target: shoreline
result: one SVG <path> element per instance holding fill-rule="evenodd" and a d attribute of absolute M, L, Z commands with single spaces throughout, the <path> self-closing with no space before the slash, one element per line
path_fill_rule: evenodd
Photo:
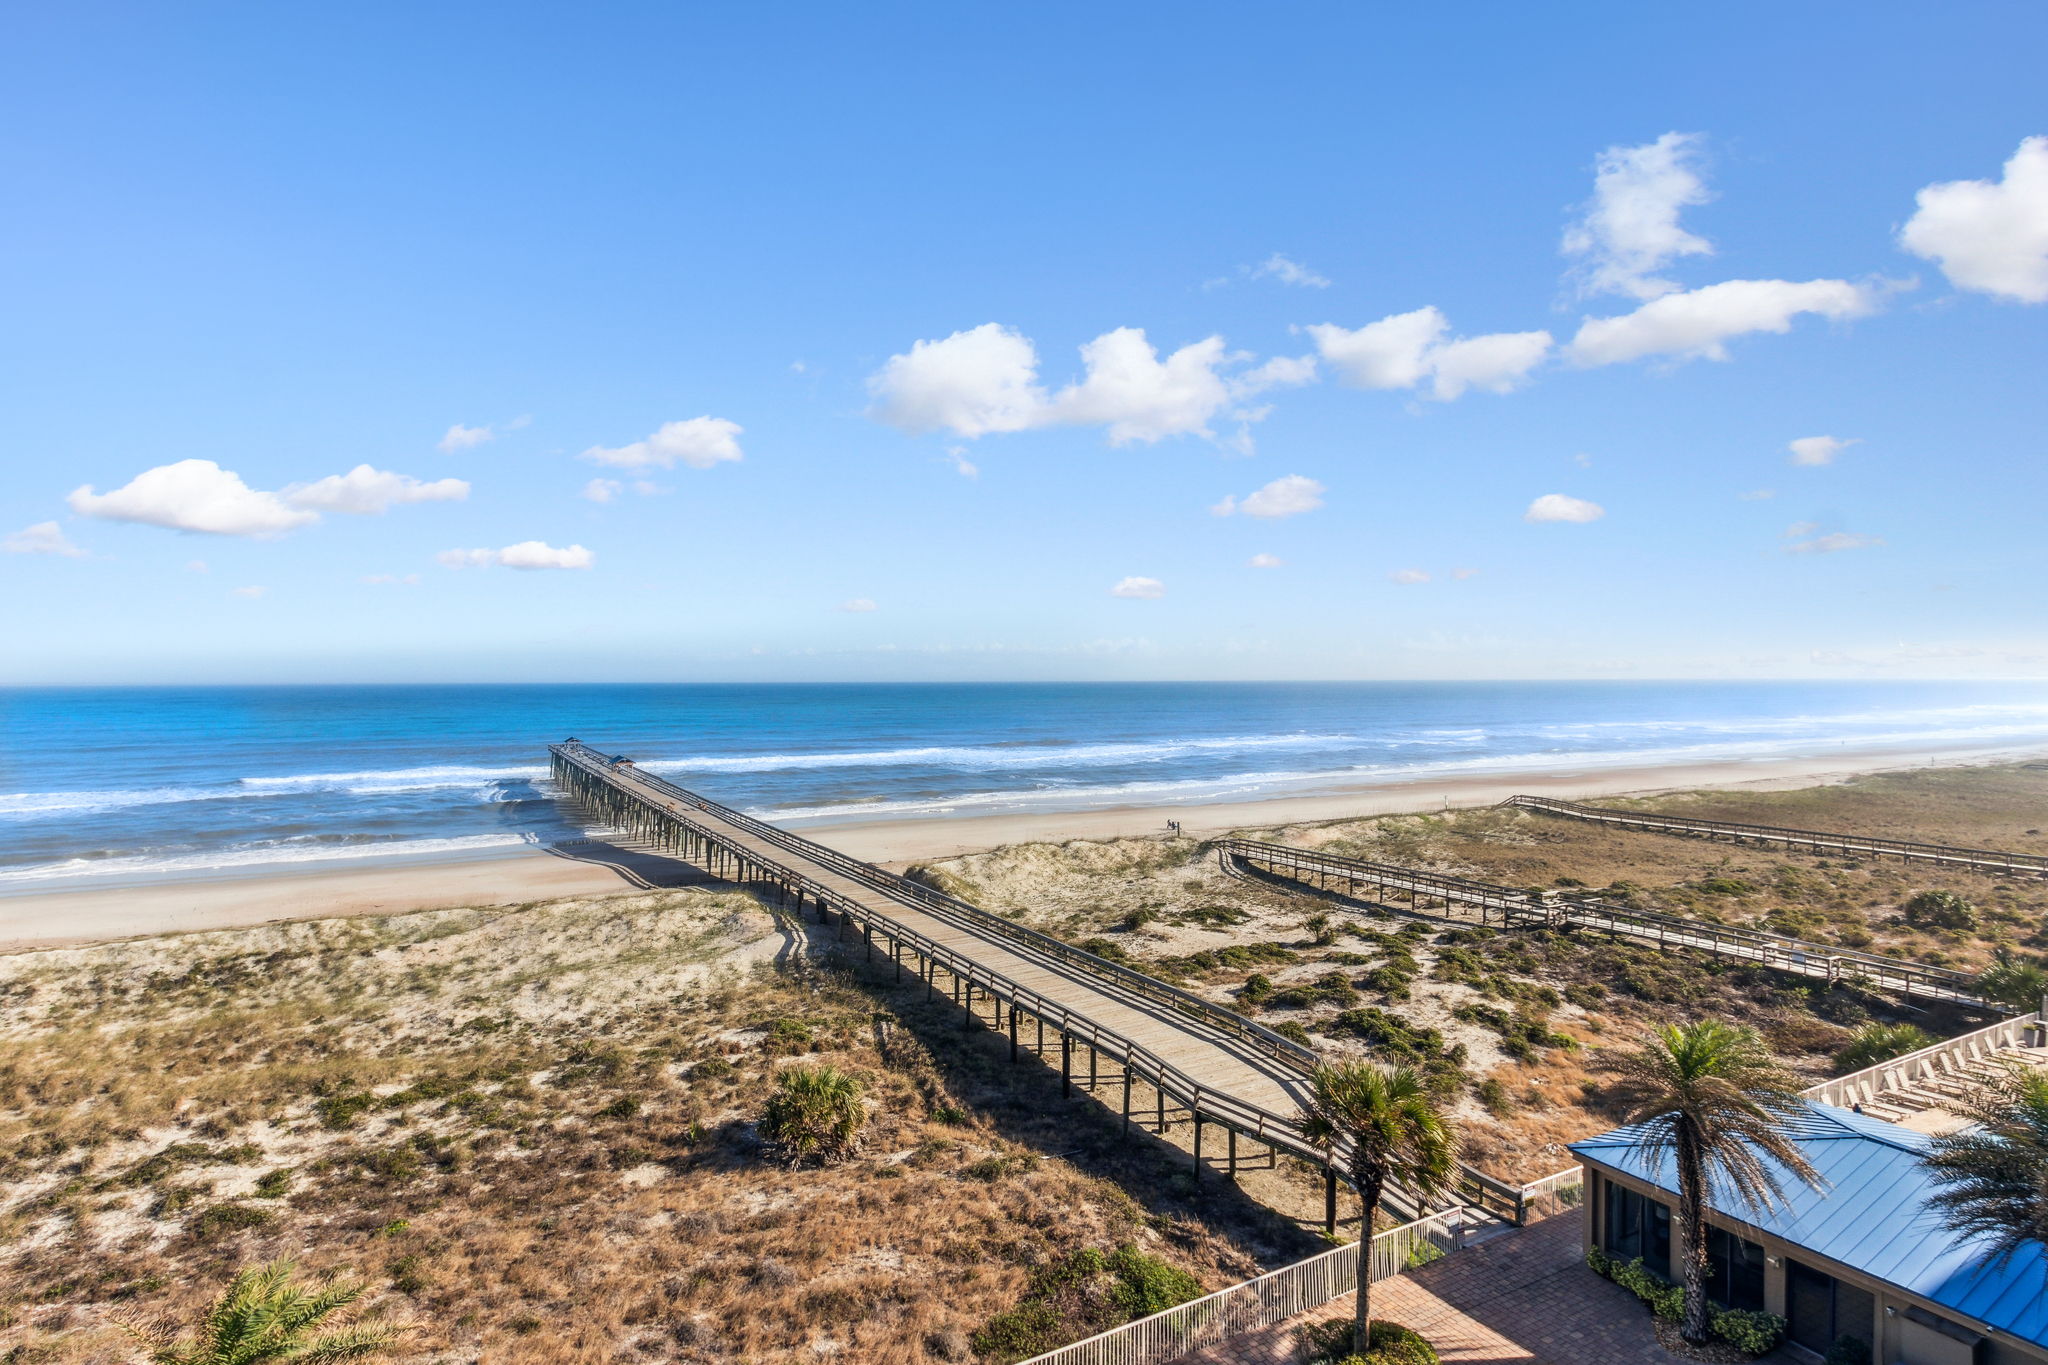
<path fill-rule="evenodd" d="M 1981 766 L 2048 756 L 2048 745 L 1849 750 L 1818 756 L 1635 766 L 1618 765 L 1396 781 L 1308 795 L 1219 803 L 801 824 L 792 828 L 852 855 L 891 868 L 1013 844 L 1162 836 L 1176 819 L 1184 834 L 1200 837 L 1242 830 L 1493 804 L 1517 792 L 1568 798 L 1639 796 L 1699 788 L 1769 790 L 1828 785 L 1874 773 L 1919 768 Z M 13 891 L 0 896 L 0 955 L 154 935 L 208 931 L 265 923 L 507 904 L 706 882 L 707 876 L 668 859 L 591 840 L 458 859 L 303 869 L 271 869 L 168 881 Z"/>

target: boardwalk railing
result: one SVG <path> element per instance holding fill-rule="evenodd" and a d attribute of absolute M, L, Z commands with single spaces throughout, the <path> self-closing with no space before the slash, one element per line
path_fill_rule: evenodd
<path fill-rule="evenodd" d="M 1974 1063 L 1991 1060 L 1997 1053 L 2020 1047 L 2039 1046 L 2048 1039 L 2048 1019 L 2038 1012 L 1991 1025 L 1808 1088 L 1801 1093 L 1809 1099 L 1843 1108 L 1881 1098 L 1885 1092 L 1909 1089 L 1918 1081 L 1951 1076 Z"/>
<path fill-rule="evenodd" d="M 1242 1334 L 1268 1328 L 1356 1291 L 1358 1250 L 1355 1244 L 1334 1248 L 1259 1277 L 1029 1359 L 1024 1365 L 1155 1365 Z M 1453 1210 L 1374 1235 L 1370 1250 L 1370 1278 L 1373 1283 L 1449 1254 L 1460 1246 L 1468 1215 Z"/>
<path fill-rule="evenodd" d="M 1601 808 L 1542 796 L 1514 795 L 1499 803 L 1502 807 L 1513 807 L 1618 827 L 1781 845 L 1814 851 L 1926 861 L 2003 874 L 2048 877 L 2048 855 L 2028 854 L 1963 848 L 1888 838 L 1708 820 L 1657 813 Z"/>
<path fill-rule="evenodd" d="M 894 917 L 840 893 L 785 863 L 764 867 L 761 854 L 720 834 L 715 824 L 736 828 L 803 862 L 829 870 L 948 923 L 1015 944 L 1032 955 L 1077 967 L 1125 994 L 1164 1005 L 1211 1031 L 1232 1037 L 1303 1076 L 1314 1072 L 1315 1053 L 1223 1007 L 815 842 L 739 813 L 633 766 L 621 773 L 596 749 L 573 742 L 550 746 L 556 783 L 639 836 L 680 849 L 690 842 L 720 850 L 739 867 L 755 867 L 786 892 L 895 943 L 892 955 L 904 948 L 1012 1009 L 1025 1011 L 1146 1083 L 1195 1119 L 1197 1170 L 1201 1153 L 1200 1125 L 1207 1120 L 1332 1173 L 1331 1155 L 1305 1139 L 1294 1116 L 1275 1113 L 1195 1080 L 1139 1043 L 917 931 Z M 1466 1167 L 1457 1186 L 1459 1199 L 1494 1216 L 1519 1222 L 1522 1214 L 1518 1188 Z M 1409 1216 L 1429 1211 L 1403 1190 L 1388 1190 L 1388 1207 Z M 660 804 L 639 794 L 639 787 L 660 795 Z"/>
<path fill-rule="evenodd" d="M 1325 895 L 1357 892 L 1361 887 L 1405 897 L 1412 912 L 1489 925 L 1593 929 L 1661 947 L 1683 947 L 1829 983 L 1845 983 L 1979 1009 L 2005 1009 L 1979 995 L 1972 974 L 1791 938 L 1749 928 L 1714 924 L 1643 910 L 1596 896 L 1526 891 L 1285 845 L 1236 838 L 1219 841 L 1217 855 L 1228 872 L 1254 866 Z"/>

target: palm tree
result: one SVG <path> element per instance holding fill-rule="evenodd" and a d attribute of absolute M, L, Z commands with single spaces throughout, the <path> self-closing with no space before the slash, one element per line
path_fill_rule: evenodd
<path fill-rule="evenodd" d="M 2030 1243 L 2048 1244 L 2048 1073 L 2013 1066 L 1964 1103 L 1967 1117 L 1975 1119 L 1978 1126 L 1936 1138 L 1924 1160 L 1940 1188 L 1931 1201 L 1952 1216 L 1951 1226 L 1967 1234 L 1990 1238 L 1992 1259 L 2002 1264 Z"/>
<path fill-rule="evenodd" d="M 1311 1094 L 1304 1107 L 1304 1134 L 1344 1167 L 1363 1207 L 1363 1224 L 1358 1244 L 1357 1286 L 1352 1352 L 1364 1356 L 1369 1342 L 1372 1222 L 1387 1185 L 1397 1184 L 1424 1203 L 1450 1190 L 1457 1170 L 1458 1136 L 1453 1122 L 1439 1110 L 1420 1074 L 1406 1067 L 1385 1067 L 1365 1061 L 1318 1067 L 1311 1080 Z"/>
<path fill-rule="evenodd" d="M 295 1282 L 293 1261 L 280 1260 L 240 1271 L 204 1313 L 191 1334 L 166 1323 L 123 1323 L 124 1328 L 148 1349 L 150 1365 L 260 1365 L 264 1362 L 289 1361 L 301 1365 L 323 1365 L 371 1359 L 388 1351 L 397 1343 L 397 1330 L 377 1325 L 335 1325 L 323 1333 L 317 1330 L 361 1298 L 367 1287 L 359 1282 L 340 1278 L 315 1287 Z"/>
<path fill-rule="evenodd" d="M 1680 1334 L 1692 1345 L 1709 1340 L 1708 1308 L 1705 1293 L 1708 1264 L 1707 1188 L 1711 1176 L 1752 1211 L 1765 1213 L 1784 1197 L 1784 1191 L 1766 1156 L 1806 1184 L 1820 1189 L 1822 1179 L 1783 1131 L 1784 1122 L 1803 1111 L 1799 1079 L 1779 1064 L 1753 1029 L 1705 1019 L 1691 1024 L 1660 1026 L 1641 1048 L 1619 1059 L 1624 1083 L 1633 1093 L 1626 1121 L 1639 1130 L 1635 1142 L 1652 1174 L 1660 1170 L 1667 1154 L 1676 1157 L 1685 1311 Z"/>
<path fill-rule="evenodd" d="M 1976 987 L 1984 998 L 2022 1012 L 2038 1011 L 2048 994 L 2048 972 L 2037 962 L 2016 957 L 2008 949 L 2000 948 L 1994 952 L 1992 961 L 1977 978 Z"/>
<path fill-rule="evenodd" d="M 758 1127 L 762 1135 L 781 1148 L 792 1167 L 811 1157 L 826 1162 L 849 1156 L 856 1150 L 868 1116 L 862 1102 L 863 1086 L 857 1078 L 830 1066 L 796 1066 L 783 1071 Z"/>
<path fill-rule="evenodd" d="M 1834 1058 L 1835 1071 L 1842 1074 L 1858 1071 L 1933 1045 L 1940 1040 L 1911 1023 L 1871 1023 L 1860 1029 Z"/>

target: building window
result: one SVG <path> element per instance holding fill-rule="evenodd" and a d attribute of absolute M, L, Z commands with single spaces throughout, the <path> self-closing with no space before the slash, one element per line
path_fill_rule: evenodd
<path fill-rule="evenodd" d="M 1788 1336 L 1799 1345 L 1825 1355 L 1841 1337 L 1848 1336 L 1871 1345 L 1874 1332 L 1875 1302 L 1873 1294 L 1789 1258 L 1787 1262 L 1787 1302 Z"/>
<path fill-rule="evenodd" d="M 1670 1274 L 1670 1208 L 1663 1204 L 1610 1181 L 1606 1185 L 1605 1235 L 1604 1244 L 1608 1254 L 1623 1261 L 1641 1258 L 1649 1270 L 1668 1279 Z"/>
<path fill-rule="evenodd" d="M 1764 1305 L 1764 1277 L 1765 1255 L 1762 1246 L 1725 1232 L 1718 1228 L 1710 1228 L 1708 1239 L 1709 1266 L 1707 1292 L 1708 1298 L 1726 1308 L 1761 1311 Z"/>

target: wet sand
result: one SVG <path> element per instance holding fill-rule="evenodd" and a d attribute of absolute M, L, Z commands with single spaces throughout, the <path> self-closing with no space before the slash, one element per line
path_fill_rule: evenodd
<path fill-rule="evenodd" d="M 0 952 L 249 925 L 280 920 L 372 915 L 457 906 L 494 905 L 689 883 L 702 877 L 688 866 L 594 841 L 462 861 L 320 868 L 123 886 L 93 885 L 15 893 L 0 898 Z M 1702 788 L 1768 790 L 1829 784 L 1876 771 L 2014 761 L 2048 753 L 2038 747 L 1978 749 L 1843 752 L 1828 756 L 1674 766 L 1598 768 L 1399 782 L 1332 793 L 1232 803 L 806 825 L 800 832 L 851 854 L 891 867 L 1018 843 L 1161 835 L 1174 819 L 1191 835 L 1493 803 L 1518 792 L 1581 799 Z"/>

